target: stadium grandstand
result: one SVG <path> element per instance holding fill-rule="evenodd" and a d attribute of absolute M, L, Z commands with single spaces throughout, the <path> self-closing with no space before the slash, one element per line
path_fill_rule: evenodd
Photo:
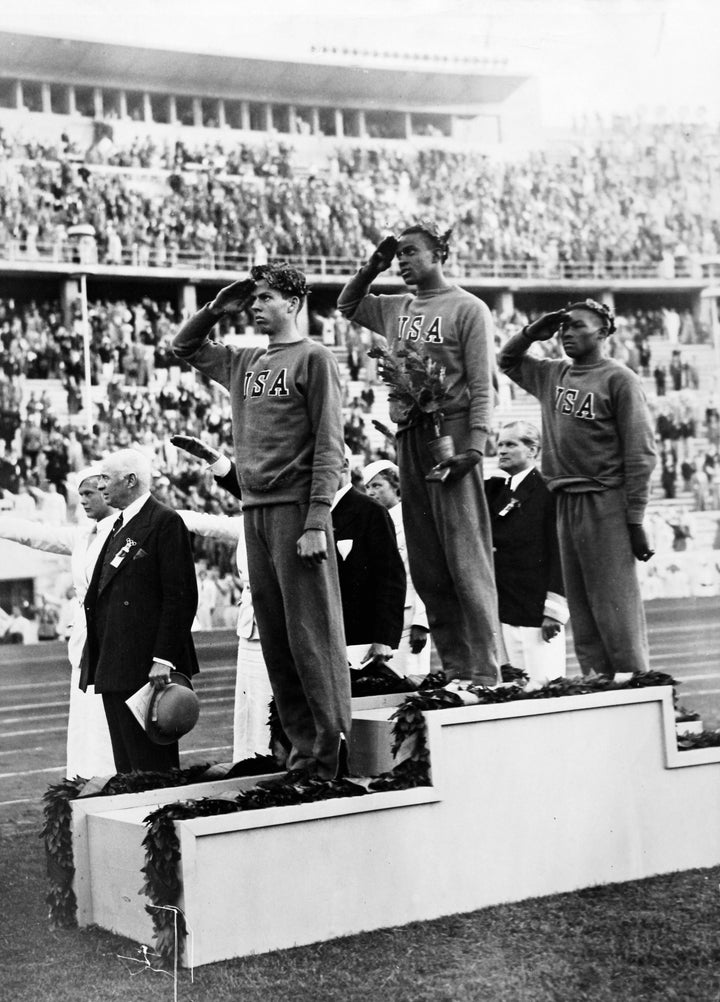
<path fill-rule="evenodd" d="M 717 298 L 720 292 L 720 124 L 701 117 L 680 124 L 635 116 L 595 119 L 548 137 L 540 131 L 536 79 L 501 55 L 453 56 L 398 48 L 310 45 L 290 59 L 259 53 L 232 56 L 9 30 L 0 31 L 0 503 L 7 512 L 51 520 L 76 517 L 73 474 L 107 449 L 137 442 L 157 460 L 157 495 L 174 506 L 233 512 L 233 503 L 194 462 L 177 454 L 169 439 L 177 431 L 206 436 L 215 446 L 230 447 L 229 408 L 222 394 L 176 364 L 169 347 L 180 320 L 253 264 L 280 257 L 304 268 L 313 290 L 305 320 L 309 334 L 334 347 L 346 380 L 346 436 L 361 462 L 393 453 L 393 441 L 373 424 L 388 424 L 385 390 L 366 354 L 368 333 L 349 324 L 334 309 L 339 290 L 382 234 L 419 215 L 454 227 L 448 274 L 489 304 L 496 320 L 498 344 L 535 315 L 589 295 L 615 308 L 620 322 L 609 350 L 643 377 L 656 420 L 661 451 L 652 517 L 657 549 L 672 552 L 675 566 L 685 559 L 673 549 L 674 525 L 692 522 L 693 545 L 712 555 L 681 568 L 685 584 L 661 560 L 648 569 L 648 598 L 682 587 L 690 594 L 720 594 L 720 407 Z M 61 601 L 57 562 L 1 544 L 0 605 L 4 610 Z M 230 551 L 219 544 L 197 540 L 198 565 L 215 587 L 212 625 L 230 625 L 239 587 Z M 497 426 L 512 415 L 538 421 L 536 403 L 500 381 Z M 250 315 L 221 333 L 235 339 L 255 338 Z M 399 275 L 391 270 L 376 285 L 387 290 L 402 288 Z"/>

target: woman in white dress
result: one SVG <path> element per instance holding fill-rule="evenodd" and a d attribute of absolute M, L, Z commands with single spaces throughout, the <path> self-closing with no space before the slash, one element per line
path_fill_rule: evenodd
<path fill-rule="evenodd" d="M 88 519 L 81 524 L 64 526 L 53 525 L 12 517 L 0 517 L 0 537 L 43 551 L 69 555 L 75 596 L 73 619 L 68 641 L 68 655 L 71 667 L 70 701 L 68 722 L 66 775 L 71 778 L 113 775 L 116 771 L 101 697 L 95 694 L 93 685 L 83 692 L 79 688 L 81 658 L 86 638 L 86 625 L 83 602 L 97 558 L 118 513 L 108 506 L 97 488 L 97 478 L 100 474 L 100 467 L 88 467 L 77 475 L 77 485 L 80 503 Z"/>
<path fill-rule="evenodd" d="M 404 608 L 403 632 L 398 650 L 394 654 L 391 667 L 399 675 L 427 675 L 430 671 L 430 659 L 429 628 L 424 604 L 418 595 L 411 580 L 400 499 L 398 467 L 388 460 L 377 460 L 367 465 L 363 470 L 363 480 L 367 494 L 386 508 L 394 524 L 398 548 L 404 564 L 406 573 L 406 594 Z"/>

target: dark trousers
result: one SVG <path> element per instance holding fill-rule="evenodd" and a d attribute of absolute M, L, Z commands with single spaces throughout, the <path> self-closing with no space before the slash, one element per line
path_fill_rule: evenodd
<path fill-rule="evenodd" d="M 350 680 L 348 669 L 334 541 L 328 511 L 328 558 L 318 565 L 307 567 L 299 560 L 296 543 L 302 534 L 308 505 L 276 504 L 249 508 L 243 512 L 252 599 L 263 653 L 281 724 L 292 745 L 287 767 L 292 769 L 315 765 L 321 778 L 333 778 L 337 772 L 341 734 L 349 738 L 351 722 Z"/>
<path fill-rule="evenodd" d="M 431 634 L 447 676 L 493 686 L 499 679 L 498 647 L 500 631 L 494 571 L 491 526 L 483 485 L 482 463 L 458 481 L 451 484 L 425 481 L 425 476 L 435 464 L 427 445 L 431 432 L 425 428 L 415 427 L 398 434 L 397 443 L 403 518 L 411 577 L 417 591 L 425 605 Z M 469 444 L 469 430 L 466 415 L 444 420 L 442 432 L 453 437 L 456 454 L 465 451 Z"/>
<path fill-rule="evenodd" d="M 557 492 L 557 522 L 563 574 L 576 655 L 583 674 L 594 672 L 612 677 L 617 672 L 644 672 L 649 670 L 649 653 L 645 615 L 637 571 L 637 562 L 631 550 L 623 489 L 573 494 L 562 491 Z"/>
<path fill-rule="evenodd" d="M 116 770 L 119 774 L 135 770 L 164 772 L 179 766 L 179 750 L 177 741 L 165 746 L 153 743 L 124 702 L 133 694 L 129 692 L 117 693 L 102 693 L 103 704 L 109 729 Z"/>

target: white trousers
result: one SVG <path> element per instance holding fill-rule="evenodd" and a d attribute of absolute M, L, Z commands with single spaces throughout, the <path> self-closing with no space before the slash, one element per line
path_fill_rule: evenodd
<path fill-rule="evenodd" d="M 430 671 L 431 641 L 430 634 L 428 633 L 425 648 L 418 654 L 414 654 L 410 647 L 410 627 L 404 629 L 398 649 L 393 652 L 393 656 L 389 663 L 389 667 L 399 675 L 404 677 L 410 675 L 426 676 Z"/>
<path fill-rule="evenodd" d="M 88 686 L 86 693 L 79 689 L 80 668 L 72 668 L 71 673 L 71 683 L 67 739 L 67 755 L 66 776 L 72 779 L 78 776 L 87 779 L 97 776 L 108 776 L 115 775 L 116 771 L 108 727 L 101 696 L 96 694 L 93 686 Z"/>
<path fill-rule="evenodd" d="M 239 638 L 234 706 L 233 744 L 233 762 L 237 763 L 257 755 L 266 755 L 270 753 L 269 705 L 273 695 L 259 639 L 254 640 Z"/>
<path fill-rule="evenodd" d="M 550 642 L 543 641 L 541 628 L 511 626 L 503 623 L 501 627 L 508 662 L 514 667 L 523 670 L 529 677 L 529 685 L 542 685 L 553 679 L 566 676 L 566 642 L 564 626 Z"/>

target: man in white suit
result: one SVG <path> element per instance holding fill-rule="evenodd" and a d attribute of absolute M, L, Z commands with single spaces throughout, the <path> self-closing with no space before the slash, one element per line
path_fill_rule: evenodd
<path fill-rule="evenodd" d="M 70 555 L 75 599 L 74 616 L 68 642 L 68 655 L 71 666 L 70 706 L 68 723 L 66 775 L 71 778 L 78 776 L 111 775 L 116 772 L 102 701 L 91 685 L 85 693 L 79 689 L 80 661 L 86 638 L 86 624 L 83 601 L 98 556 L 112 528 L 117 512 L 108 506 L 98 488 L 98 481 L 101 471 L 99 466 L 85 468 L 77 475 L 77 487 L 81 505 L 88 519 L 77 525 L 60 526 L 12 517 L 0 517 L 0 537 L 43 551 Z"/>

